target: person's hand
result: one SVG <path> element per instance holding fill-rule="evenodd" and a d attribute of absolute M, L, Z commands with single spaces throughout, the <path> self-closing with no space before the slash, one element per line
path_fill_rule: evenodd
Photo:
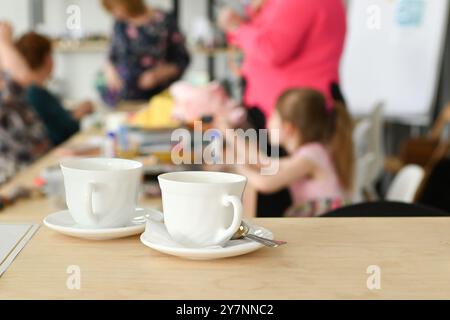
<path fill-rule="evenodd" d="M 216 115 L 214 119 L 214 127 L 220 131 L 221 133 L 225 135 L 226 131 L 230 129 L 233 130 L 244 127 L 247 116 L 247 112 L 245 108 L 241 107 L 237 107 L 227 110 Z"/>
<path fill-rule="evenodd" d="M 90 101 L 88 100 L 83 102 L 78 105 L 74 112 L 74 116 L 78 119 L 80 119 L 89 114 L 93 113 L 94 109 L 94 104 Z"/>
<path fill-rule="evenodd" d="M 227 7 L 228 8 L 224 8 L 219 12 L 218 19 L 218 25 L 223 31 L 227 32 L 231 32 L 237 29 L 242 24 L 243 20 L 243 18 L 236 11 L 232 9 Z"/>
<path fill-rule="evenodd" d="M 105 70 L 105 74 L 107 85 L 109 89 L 117 92 L 122 90 L 124 86 L 123 80 L 121 78 L 114 66 L 110 65 L 108 65 Z"/>
<path fill-rule="evenodd" d="M 5 21 L 0 21 L 0 42 L 3 43 L 12 43 L 13 41 L 13 29 L 10 23 L 9 23 Z"/>
<path fill-rule="evenodd" d="M 150 70 L 145 72 L 139 77 L 138 82 L 138 87 L 143 90 L 148 90 L 157 87 L 160 83 L 159 77 L 157 71 L 155 70 Z"/>

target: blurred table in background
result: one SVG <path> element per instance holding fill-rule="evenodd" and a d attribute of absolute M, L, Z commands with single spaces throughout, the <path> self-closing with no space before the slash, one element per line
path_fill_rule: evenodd
<path fill-rule="evenodd" d="M 77 134 L 65 144 L 61 147 L 55 149 L 45 156 L 43 157 L 27 168 L 21 171 L 9 182 L 0 188 L 0 194 L 9 194 L 17 188 L 35 189 L 35 179 L 40 176 L 42 172 L 46 169 L 54 166 L 58 166 L 63 156 L 61 156 L 61 149 L 71 146 L 80 145 L 90 139 L 104 135 L 102 130 L 92 130 L 90 131 Z M 25 219 L 18 222 L 26 221 L 29 222 L 38 223 L 42 222 L 42 219 L 34 220 L 25 220 L 29 215 L 26 213 L 29 209 L 24 210 L 23 207 L 26 208 L 32 207 L 37 208 L 47 208 L 48 214 L 56 209 L 52 208 L 47 198 L 42 196 L 29 199 L 19 200 L 17 203 L 1 212 L 0 210 L 0 215 L 2 215 L 9 211 L 15 212 L 14 217 L 24 217 Z M 161 202 L 160 199 L 149 199 L 143 198 L 141 205 L 149 205 L 153 207 L 160 207 Z"/>
<path fill-rule="evenodd" d="M 9 194 L 18 188 L 32 189 L 36 189 L 35 180 L 40 177 L 45 170 L 52 167 L 58 167 L 61 160 L 64 158 L 62 150 L 77 146 L 81 146 L 90 140 L 101 138 L 104 136 L 104 131 L 99 129 L 95 129 L 83 132 L 77 134 L 66 143 L 60 147 L 55 149 L 43 157 L 27 168 L 21 171 L 8 183 L 0 187 L 0 195 L 5 195 Z M 22 212 L 21 206 L 25 205 L 27 207 L 32 203 L 37 206 L 48 208 L 47 213 L 57 210 L 51 207 L 49 199 L 42 196 L 37 198 L 21 200 L 12 206 L 0 212 L 0 216 L 6 211 Z M 245 212 L 247 217 L 254 217 L 256 213 L 256 192 L 248 185 L 244 195 L 244 204 Z M 159 208 L 161 207 L 161 199 L 158 197 L 146 197 L 145 193 L 141 198 L 139 206 L 149 206 Z M 157 176 L 159 171 L 165 165 L 154 165 L 154 171 L 151 164 L 145 169 L 146 177 L 152 175 Z M 202 170 L 215 170 L 214 166 L 204 167 Z M 128 105 L 124 107 L 130 109 L 133 105 Z M 27 221 L 29 222 L 40 222 L 42 221 Z M 21 214 L 14 214 L 18 217 Z M 152 177 L 155 181 L 156 177 Z"/>

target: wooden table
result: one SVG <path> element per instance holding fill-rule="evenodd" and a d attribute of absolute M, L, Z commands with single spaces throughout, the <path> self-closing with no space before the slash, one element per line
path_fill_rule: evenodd
<path fill-rule="evenodd" d="M 64 236 L 42 227 L 0 280 L 0 299 L 317 299 L 385 299 L 450 298 L 450 218 L 402 219 L 311 219 L 260 219 L 255 222 L 272 230 L 278 237 L 289 242 L 287 246 L 276 249 L 264 249 L 242 257 L 213 261 L 188 261 L 161 254 L 142 245 L 137 237 L 113 241 L 97 242 L 81 240 Z M 38 223 L 53 210 L 44 198 L 21 202 L 0 213 L 0 223 L 32 222 Z M 19 175 L 9 187 L 17 183 L 29 183 L 41 169 L 53 163 L 57 158 L 51 154 Z M 372 265 L 379 266 L 381 271 L 381 290 L 371 290 L 367 289 L 367 268 Z M 81 290 L 69 290 L 66 285 L 69 275 L 66 270 L 71 266 L 79 266 L 81 273 Z M 84 139 L 82 134 L 73 141 Z"/>

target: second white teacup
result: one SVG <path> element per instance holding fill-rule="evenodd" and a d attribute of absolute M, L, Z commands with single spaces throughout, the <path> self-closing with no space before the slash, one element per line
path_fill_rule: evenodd
<path fill-rule="evenodd" d="M 119 159 L 93 158 L 91 159 L 73 159 L 62 162 L 61 166 L 64 177 L 64 181 L 66 193 L 66 199 L 69 210 L 75 222 L 80 225 L 87 228 L 111 228 L 124 227 L 134 218 L 142 175 L 142 164 L 139 162 Z"/>
<path fill-rule="evenodd" d="M 196 248 L 224 245 L 231 238 L 241 225 L 243 215 L 242 196 L 248 179 L 240 175 L 217 172 L 176 172 L 160 175 L 158 179 L 162 192 L 164 219 L 167 230 L 173 239 L 184 246 Z"/>

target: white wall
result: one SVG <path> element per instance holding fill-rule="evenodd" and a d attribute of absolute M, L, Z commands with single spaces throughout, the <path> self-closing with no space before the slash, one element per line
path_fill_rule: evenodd
<path fill-rule="evenodd" d="M 21 33 L 29 29 L 30 25 L 30 21 L 29 0 L 0 0 L 0 19 L 5 19 L 13 23 L 14 27 L 17 32 Z"/>

